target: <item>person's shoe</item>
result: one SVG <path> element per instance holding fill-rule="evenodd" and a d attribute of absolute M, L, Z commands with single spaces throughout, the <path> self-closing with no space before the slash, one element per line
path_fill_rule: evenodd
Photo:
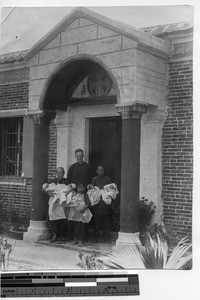
<path fill-rule="evenodd" d="M 74 240 L 72 244 L 73 245 L 78 244 L 78 241 Z"/>
<path fill-rule="evenodd" d="M 50 240 L 49 243 L 52 243 L 60 241 L 56 238 L 54 238 Z"/>
<path fill-rule="evenodd" d="M 82 247 L 83 245 L 82 241 L 79 241 L 79 247 Z"/>
<path fill-rule="evenodd" d="M 113 241 L 112 240 L 108 240 L 107 243 L 109 244 L 113 244 Z"/>

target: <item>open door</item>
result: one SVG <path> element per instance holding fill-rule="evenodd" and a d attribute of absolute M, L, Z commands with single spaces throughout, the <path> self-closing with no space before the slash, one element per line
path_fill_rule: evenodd
<path fill-rule="evenodd" d="M 93 167 L 95 171 L 99 165 L 103 165 L 105 169 L 105 174 L 111 178 L 111 181 L 117 184 L 119 190 L 120 192 L 121 174 L 121 142 L 122 130 L 121 117 L 106 117 L 104 118 L 94 118 L 90 119 L 90 151 L 89 155 L 90 163 Z M 119 231 L 119 213 L 120 197 L 118 196 L 116 200 L 113 201 L 112 210 L 111 230 L 115 231 Z M 94 172 L 94 177 L 96 174 Z"/>

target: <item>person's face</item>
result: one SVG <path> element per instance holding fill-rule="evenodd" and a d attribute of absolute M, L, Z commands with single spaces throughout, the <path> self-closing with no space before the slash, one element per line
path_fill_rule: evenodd
<path fill-rule="evenodd" d="M 57 178 L 60 180 L 62 180 L 64 176 L 64 173 L 62 169 L 57 169 Z"/>
<path fill-rule="evenodd" d="M 85 190 L 83 185 L 79 185 L 78 187 L 77 185 L 77 192 L 80 193 L 84 193 Z"/>
<path fill-rule="evenodd" d="M 77 152 L 75 155 L 75 157 L 78 163 L 82 162 L 83 160 L 84 155 L 83 152 Z"/>
<path fill-rule="evenodd" d="M 102 167 L 98 167 L 97 171 L 97 175 L 101 177 L 104 175 L 104 168 Z"/>

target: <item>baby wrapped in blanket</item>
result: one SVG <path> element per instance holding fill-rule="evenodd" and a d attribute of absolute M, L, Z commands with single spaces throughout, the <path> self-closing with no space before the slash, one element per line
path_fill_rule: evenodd
<path fill-rule="evenodd" d="M 49 202 L 49 219 L 51 220 L 60 219 L 63 213 L 63 217 L 65 217 L 63 207 L 62 209 L 62 204 L 67 200 L 67 196 L 71 191 L 72 193 L 73 189 L 77 186 L 74 184 L 68 184 L 70 185 L 61 184 L 49 183 L 51 184 L 45 183 L 44 185 L 43 183 L 42 190 L 44 191 L 50 195 Z"/>
<path fill-rule="evenodd" d="M 92 206 L 93 206 L 99 203 L 101 196 L 103 200 L 107 205 L 110 205 L 112 201 L 112 199 L 116 199 L 116 197 L 119 192 L 116 184 L 115 183 L 111 183 L 104 186 L 103 189 L 99 189 L 99 188 L 95 186 L 91 189 L 89 189 L 87 193 L 90 200 Z"/>
<path fill-rule="evenodd" d="M 67 195 L 67 199 L 66 203 L 70 208 L 68 219 L 68 220 L 81 222 L 84 223 L 89 223 L 92 217 L 92 214 L 88 208 L 85 209 L 86 205 L 85 198 L 84 194 L 77 193 L 73 192 L 72 192 Z"/>

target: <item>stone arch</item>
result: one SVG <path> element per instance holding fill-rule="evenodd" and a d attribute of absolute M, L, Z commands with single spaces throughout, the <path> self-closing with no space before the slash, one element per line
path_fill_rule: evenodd
<path fill-rule="evenodd" d="M 56 108 L 62 110 L 67 110 L 67 103 L 63 100 L 66 95 L 66 90 L 71 88 L 70 86 L 74 80 L 80 80 L 81 76 L 84 76 L 96 66 L 102 69 L 107 72 L 111 79 L 116 93 L 117 103 L 121 102 L 120 101 L 120 91 L 117 79 L 115 75 L 111 69 L 101 60 L 97 58 L 86 54 L 75 56 L 63 62 L 55 68 L 48 78 L 45 84 L 42 92 L 40 98 L 39 109 L 44 110 L 49 110 L 54 111 Z M 59 90 L 59 95 L 55 93 Z"/>

